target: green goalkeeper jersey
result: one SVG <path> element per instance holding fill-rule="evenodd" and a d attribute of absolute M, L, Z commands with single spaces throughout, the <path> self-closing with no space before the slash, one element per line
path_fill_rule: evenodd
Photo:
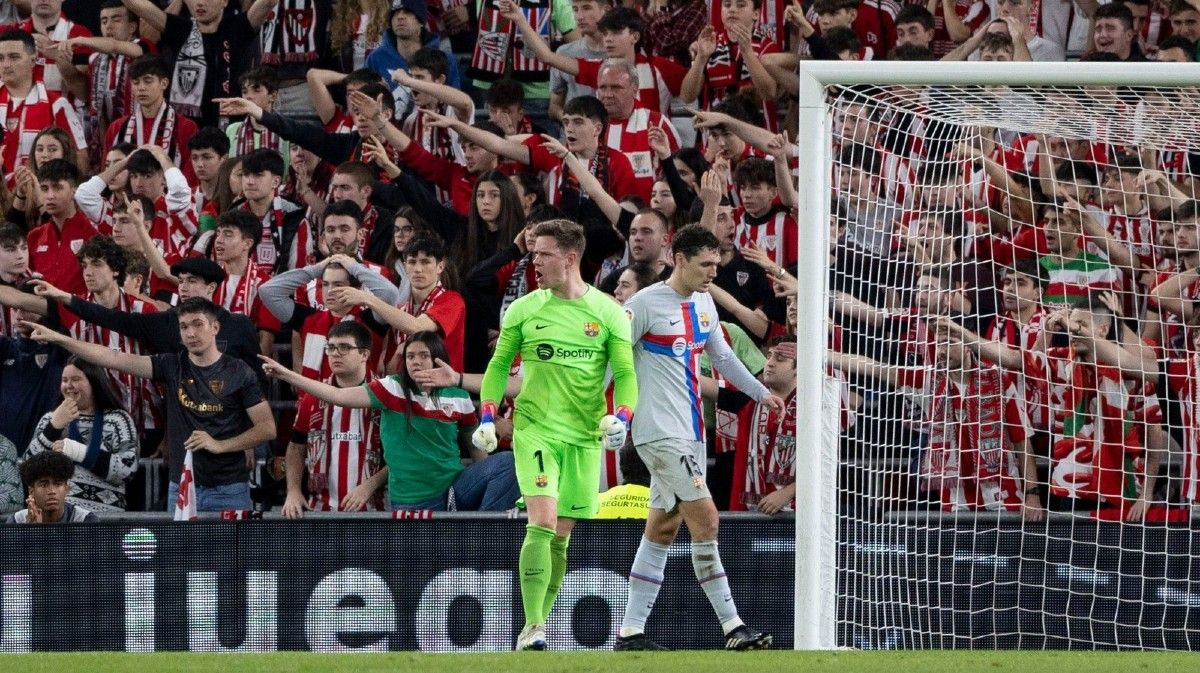
<path fill-rule="evenodd" d="M 606 371 L 611 364 L 614 384 L 614 403 L 634 409 L 637 399 L 629 320 L 619 305 L 590 285 L 585 294 L 574 301 L 557 298 L 548 290 L 537 290 L 513 302 L 505 314 L 495 352 L 483 379 L 481 397 L 484 402 L 497 402 L 502 399 L 511 363 L 518 352 L 522 358 L 523 384 L 515 403 L 514 432 L 529 431 L 570 443 L 591 446 L 597 443 L 599 421 L 608 411 L 605 393 Z"/>

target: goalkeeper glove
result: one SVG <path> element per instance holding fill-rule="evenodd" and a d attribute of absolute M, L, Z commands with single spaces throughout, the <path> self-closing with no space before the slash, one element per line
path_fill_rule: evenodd
<path fill-rule="evenodd" d="M 481 422 L 479 426 L 472 435 L 472 442 L 475 447 L 490 454 L 496 450 L 498 443 L 494 422 L 494 417 L 497 406 L 493 403 L 484 403 L 482 406 L 481 417 Z"/>
<path fill-rule="evenodd" d="M 631 410 L 625 406 L 619 406 L 614 415 L 606 415 L 601 419 L 599 428 L 602 435 L 602 441 L 605 448 L 610 451 L 617 451 L 624 445 L 628 427 L 632 414 Z"/>

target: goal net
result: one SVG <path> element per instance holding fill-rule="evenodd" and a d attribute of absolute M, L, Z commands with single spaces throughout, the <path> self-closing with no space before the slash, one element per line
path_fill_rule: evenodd
<path fill-rule="evenodd" d="M 1106 82 L 1085 64 L 1058 66 L 1057 83 L 1040 84 L 1037 70 L 978 69 L 986 78 L 923 84 L 911 74 L 888 81 L 888 64 L 871 64 L 872 72 L 833 69 L 812 76 L 802 97 L 801 156 L 815 159 L 800 178 L 809 220 L 803 227 L 813 289 L 801 299 L 800 338 L 829 348 L 801 365 L 801 392 L 819 376 L 838 385 L 838 442 L 814 451 L 798 474 L 830 474 L 798 503 L 797 642 L 801 647 L 900 648 L 1087 648 L 1190 649 L 1200 646 L 1200 540 L 1192 505 L 1200 495 L 1200 206 L 1200 92 L 1190 86 L 1153 85 L 1127 72 Z"/>

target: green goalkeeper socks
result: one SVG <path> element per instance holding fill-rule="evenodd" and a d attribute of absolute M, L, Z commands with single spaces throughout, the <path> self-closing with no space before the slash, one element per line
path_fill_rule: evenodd
<path fill-rule="evenodd" d="M 567 560 L 567 552 L 570 536 L 555 536 L 550 544 L 551 564 L 551 570 L 543 606 L 543 616 L 548 619 L 556 599 L 566 572 Z"/>
<path fill-rule="evenodd" d="M 526 535 L 519 556 L 520 583 L 526 624 L 543 624 L 545 620 L 545 603 L 553 572 L 552 547 L 555 536 L 555 530 L 532 524 L 526 526 Z"/>

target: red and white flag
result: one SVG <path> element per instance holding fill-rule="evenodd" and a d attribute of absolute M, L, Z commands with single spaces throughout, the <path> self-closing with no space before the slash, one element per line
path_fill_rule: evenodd
<path fill-rule="evenodd" d="M 188 521 L 197 519 L 197 502 L 194 485 L 193 468 L 193 451 L 186 451 L 175 506 L 174 521 Z"/>

